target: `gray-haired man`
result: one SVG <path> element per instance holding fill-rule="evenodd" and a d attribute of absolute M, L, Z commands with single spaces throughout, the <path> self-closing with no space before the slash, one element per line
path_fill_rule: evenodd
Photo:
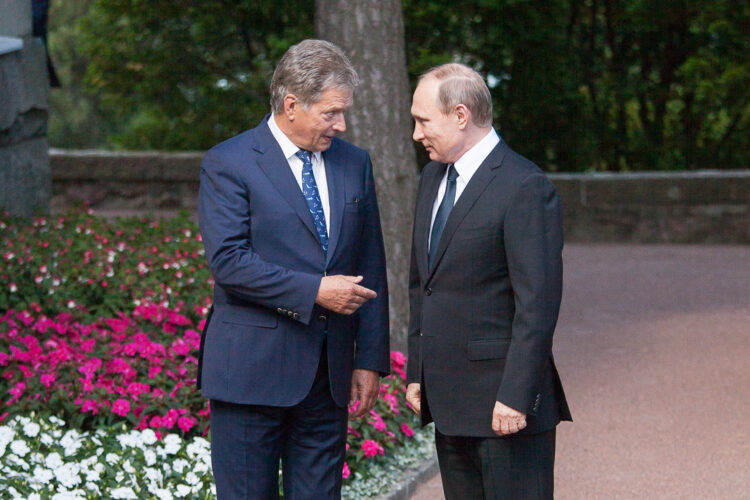
<path fill-rule="evenodd" d="M 204 396 L 211 399 L 212 463 L 219 499 L 270 499 L 278 497 L 278 468 L 281 459 L 285 499 L 339 499 L 347 429 L 347 403 L 360 402 L 352 416 L 363 416 L 373 407 L 378 391 L 378 375 L 389 372 L 388 311 L 384 250 L 370 160 L 367 152 L 335 137 L 346 128 L 344 113 L 351 105 L 358 77 L 342 50 L 321 40 L 306 40 L 290 48 L 276 67 L 271 87 L 272 114 L 265 117 L 258 126 L 211 148 L 202 162 L 199 201 L 199 220 L 207 258 L 215 281 L 213 313 L 205 329 L 198 380 Z"/>

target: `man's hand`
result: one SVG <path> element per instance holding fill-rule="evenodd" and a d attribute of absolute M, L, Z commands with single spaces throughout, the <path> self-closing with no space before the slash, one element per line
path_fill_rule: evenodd
<path fill-rule="evenodd" d="M 366 415 L 373 408 L 378 396 L 379 388 L 379 377 L 378 372 L 364 369 L 354 369 L 352 375 L 351 391 L 349 404 L 352 408 L 357 402 L 355 409 L 350 415 L 351 418 L 360 418 Z"/>
<path fill-rule="evenodd" d="M 421 413 L 421 394 L 420 383 L 411 383 L 407 385 L 406 396 L 406 400 L 411 406 L 414 412 L 418 415 Z"/>
<path fill-rule="evenodd" d="M 319 305 L 329 310 L 337 313 L 349 315 L 354 313 L 358 308 L 368 300 L 375 298 L 378 295 L 374 291 L 357 284 L 362 281 L 363 276 L 354 276 L 336 275 L 334 276 L 324 276 L 321 281 L 318 293 L 315 302 Z"/>
<path fill-rule="evenodd" d="M 502 436 L 512 434 L 524 429 L 527 425 L 526 418 L 526 414 L 516 410 L 501 403 L 496 400 L 492 418 L 492 428 L 495 433 Z"/>

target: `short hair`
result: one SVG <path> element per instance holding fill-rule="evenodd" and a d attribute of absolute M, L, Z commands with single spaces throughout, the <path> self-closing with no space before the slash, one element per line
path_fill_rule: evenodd
<path fill-rule="evenodd" d="M 434 78 L 439 82 L 438 93 L 438 100 L 442 114 L 448 114 L 459 104 L 465 105 L 471 114 L 472 122 L 478 127 L 486 127 L 492 125 L 492 98 L 488 87 L 480 74 L 468 66 L 457 63 L 448 63 L 430 69 L 419 77 L 418 84 L 428 78 Z"/>
<path fill-rule="evenodd" d="M 275 69 L 270 87 L 270 102 L 273 114 L 279 114 L 283 111 L 284 103 L 284 97 L 288 94 L 294 94 L 304 109 L 319 101 L 324 92 L 332 88 L 355 90 L 360 81 L 358 74 L 349 60 L 341 49 L 332 43 L 322 40 L 308 39 L 290 47 L 282 57 Z"/>

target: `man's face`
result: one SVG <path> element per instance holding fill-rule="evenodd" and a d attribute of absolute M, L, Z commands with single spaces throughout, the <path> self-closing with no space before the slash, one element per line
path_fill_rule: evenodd
<path fill-rule="evenodd" d="M 344 114 L 353 103 L 353 94 L 351 90 L 332 88 L 323 92 L 319 101 L 313 104 L 305 111 L 297 101 L 294 113 L 294 119 L 291 124 L 295 144 L 301 148 L 314 152 L 327 150 L 330 146 L 333 138 L 336 134 L 346 130 L 346 126 Z"/>
<path fill-rule="evenodd" d="M 433 78 L 428 77 L 417 86 L 413 98 L 411 113 L 415 121 L 413 137 L 415 141 L 421 142 L 429 154 L 431 160 L 446 163 L 456 162 L 462 150 L 461 143 L 462 139 L 457 116 L 452 112 L 447 115 L 443 114 L 439 108 L 438 97 L 439 82 Z"/>

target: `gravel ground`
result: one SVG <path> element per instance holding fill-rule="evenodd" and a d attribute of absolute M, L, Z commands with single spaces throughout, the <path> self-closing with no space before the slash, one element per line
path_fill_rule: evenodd
<path fill-rule="evenodd" d="M 556 498 L 563 500 L 602 499 L 750 499 L 750 246 L 622 245 L 568 245 L 565 250 L 565 290 L 554 350 L 575 422 L 559 425 L 556 470 Z M 411 498 L 415 500 L 443 500 L 438 476 L 421 485 Z"/>

